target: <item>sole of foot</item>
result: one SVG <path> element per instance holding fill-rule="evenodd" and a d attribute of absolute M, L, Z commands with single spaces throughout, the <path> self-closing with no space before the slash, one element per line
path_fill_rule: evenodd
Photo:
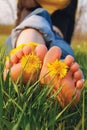
<path fill-rule="evenodd" d="M 62 53 L 60 49 L 61 48 L 59 48 L 55 46 L 53 47 L 49 50 L 45 56 L 43 63 L 43 64 L 40 75 L 40 80 L 42 84 L 49 84 L 49 86 L 54 86 L 53 88 L 53 92 L 57 92 L 58 89 L 60 89 L 59 93 L 57 94 L 57 98 L 61 106 L 64 107 L 69 104 L 72 100 L 73 98 L 72 106 L 75 106 L 78 102 L 80 98 L 82 87 L 83 89 L 83 85 L 84 81 L 82 79 L 82 72 L 79 67 L 79 64 L 76 62 L 75 62 L 73 57 L 69 55 L 65 57 L 64 62 L 68 67 L 68 71 L 65 77 L 61 79 L 59 79 L 59 76 L 55 76 L 54 80 L 53 77 L 48 73 L 50 73 L 48 69 L 48 64 L 51 63 L 55 62 L 55 60 L 60 60 L 61 55 Z M 57 68 L 56 66 L 56 70 L 57 72 Z"/>

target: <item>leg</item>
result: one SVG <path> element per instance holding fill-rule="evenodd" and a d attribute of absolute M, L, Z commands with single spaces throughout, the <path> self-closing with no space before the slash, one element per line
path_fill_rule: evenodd
<path fill-rule="evenodd" d="M 17 40 L 16 45 L 17 46 L 24 43 L 35 42 L 40 44 L 44 44 L 45 46 L 45 41 L 42 34 L 38 31 L 35 29 L 29 28 L 24 30 L 20 33 L 20 34 Z"/>
<path fill-rule="evenodd" d="M 56 92 L 59 87 L 61 87 L 60 93 L 59 91 L 57 98 L 58 96 L 58 100 L 62 107 L 67 106 L 65 105 L 69 104 L 75 94 L 75 98 L 73 104 L 74 105 L 79 101 L 81 90 L 83 86 L 82 73 L 83 72 L 79 69 L 79 65 L 75 62 L 74 63 L 74 58 L 72 56 L 68 55 L 64 60 L 65 64 L 68 66 L 69 70 L 64 78 L 60 79 L 59 78 L 57 75 L 54 80 L 52 76 L 50 76 L 50 73 L 48 69 L 48 64 L 51 63 L 53 63 L 57 58 L 59 61 L 61 54 L 61 49 L 55 46 L 51 48 L 47 53 L 44 59 L 43 66 L 41 70 L 40 77 L 42 85 L 43 84 L 48 84 L 50 80 L 51 81 L 51 85 L 55 86 L 54 87 L 53 91 Z M 57 72 L 57 67 L 55 67 L 56 69 Z M 53 65 L 52 69 L 54 67 Z"/>
<path fill-rule="evenodd" d="M 37 30 L 33 29 L 27 29 L 23 31 L 22 31 L 19 36 L 17 40 L 16 45 L 17 46 L 21 44 L 26 43 L 26 46 L 25 46 L 21 49 L 15 52 L 15 53 L 11 55 L 10 61 L 6 61 L 6 67 L 4 73 L 4 80 L 6 80 L 6 78 L 7 74 L 10 68 L 11 72 L 11 76 L 13 81 L 18 81 L 16 80 L 20 77 L 18 76 L 22 74 L 23 78 L 22 77 L 23 83 L 27 83 L 30 78 L 30 77 L 34 75 L 34 79 L 38 78 L 37 77 L 36 73 L 41 70 L 39 69 L 41 68 L 37 68 L 36 71 L 33 67 L 32 69 L 34 70 L 33 74 L 31 70 L 31 73 L 28 68 L 28 73 L 26 67 L 30 65 L 31 67 L 33 63 L 30 64 L 30 61 L 27 61 L 28 60 L 28 56 L 32 54 L 32 50 L 33 51 L 31 46 L 29 46 L 29 42 L 35 42 L 40 44 L 40 45 L 36 47 L 33 53 L 34 53 L 34 56 L 32 60 L 31 58 L 32 62 L 33 62 L 36 64 L 37 64 L 41 63 L 41 67 L 42 65 L 42 64 L 44 57 L 47 51 L 47 49 L 45 45 L 45 42 L 41 34 L 41 32 L 40 34 Z M 22 65 L 25 60 L 24 60 L 26 55 L 26 57 L 27 57 L 26 62 L 28 62 L 28 64 L 24 63 L 26 64 L 25 69 Z M 37 58 L 38 62 L 39 63 L 35 63 L 35 62 Z M 39 61 L 38 59 L 39 57 Z"/>

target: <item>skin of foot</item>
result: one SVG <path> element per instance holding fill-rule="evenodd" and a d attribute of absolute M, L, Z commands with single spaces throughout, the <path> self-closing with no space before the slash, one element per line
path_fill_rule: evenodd
<path fill-rule="evenodd" d="M 11 55 L 10 60 L 8 60 L 7 59 L 6 64 L 3 76 L 4 77 L 4 81 L 5 81 L 9 70 L 10 72 L 10 74 L 13 81 L 17 81 L 22 74 L 22 80 L 23 84 L 27 83 L 29 80 L 33 81 L 31 80 L 35 81 L 37 79 L 37 75 L 38 75 L 43 63 L 44 56 L 46 55 L 47 51 L 47 49 L 45 45 L 40 45 L 34 48 L 30 47 L 32 46 L 27 46 L 27 43 L 23 48 L 18 50 L 13 54 Z M 28 60 L 28 58 L 32 59 L 28 62 L 27 60 L 26 62 L 26 58 Z M 40 67 L 38 67 L 39 65 L 37 64 L 40 64 Z M 35 67 L 32 65 L 35 64 Z M 33 51 L 33 55 L 32 53 Z M 35 61 L 36 59 L 36 63 Z"/>
<path fill-rule="evenodd" d="M 50 73 L 48 69 L 48 64 L 51 63 L 55 62 L 55 60 L 60 60 L 61 54 L 62 53 L 60 49 L 61 48 L 59 48 L 55 46 L 51 48 L 47 53 L 44 59 L 43 65 L 40 73 L 40 78 L 41 84 L 49 84 L 49 88 L 51 86 L 53 86 L 53 93 L 54 93 L 59 89 L 60 89 L 57 95 L 57 98 L 61 106 L 64 107 L 70 103 L 72 101 L 72 102 L 71 106 L 75 106 L 78 102 L 80 98 L 82 87 L 83 89 L 83 85 L 84 81 L 82 79 L 82 72 L 79 67 L 79 64 L 76 62 L 74 62 L 74 58 L 73 57 L 69 55 L 64 59 L 64 63 L 68 66 L 68 71 L 66 75 L 61 79 L 60 80 L 58 76 L 55 76 L 54 80 L 53 77 L 48 73 Z M 71 100 L 73 99 L 73 101 Z M 56 69 L 57 71 L 57 68 Z"/>

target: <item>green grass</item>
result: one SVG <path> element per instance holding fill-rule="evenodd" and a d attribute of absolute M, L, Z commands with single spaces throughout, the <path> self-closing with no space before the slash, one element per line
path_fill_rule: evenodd
<path fill-rule="evenodd" d="M 3 42 L 4 42 L 7 36 L 0 36 L 0 44 L 1 42 L 0 51 L 1 49 L 0 56 L 0 130 L 86 130 L 87 128 L 87 80 L 87 54 L 86 47 L 87 49 L 87 44 L 86 42 L 78 43 L 78 41 L 73 41 L 72 46 L 75 52 L 75 57 L 77 62 L 78 61 L 82 70 L 83 70 L 86 81 L 85 80 L 84 88 L 82 92 L 81 98 L 79 102 L 75 108 L 71 109 L 69 104 L 66 108 L 61 108 L 57 100 L 56 99 L 56 93 L 54 96 L 53 94 L 49 96 L 51 92 L 51 87 L 49 91 L 48 86 L 42 86 L 37 79 L 37 82 L 30 84 L 22 85 L 21 81 L 20 84 L 12 82 L 10 76 L 10 72 L 8 75 L 6 82 L 3 81 L 3 74 L 5 59 L 3 46 Z"/>

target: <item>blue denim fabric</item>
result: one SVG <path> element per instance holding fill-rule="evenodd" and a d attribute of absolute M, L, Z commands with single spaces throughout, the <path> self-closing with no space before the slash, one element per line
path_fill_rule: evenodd
<path fill-rule="evenodd" d="M 51 19 L 49 14 L 46 10 L 42 8 L 39 8 L 35 10 L 26 17 L 16 28 L 12 30 L 11 39 L 12 43 L 10 44 L 12 44 L 12 48 L 16 47 L 15 46 L 15 42 L 21 30 L 23 30 L 25 28 L 31 27 L 36 29 L 40 31 L 43 35 L 47 45 L 48 49 L 53 46 L 57 46 L 61 48 L 62 52 L 62 54 L 61 59 L 65 58 L 67 55 L 71 55 L 74 56 L 74 54 L 69 44 L 63 40 L 60 36 L 57 36 L 59 35 L 55 33 L 52 28 L 52 24 Z"/>

